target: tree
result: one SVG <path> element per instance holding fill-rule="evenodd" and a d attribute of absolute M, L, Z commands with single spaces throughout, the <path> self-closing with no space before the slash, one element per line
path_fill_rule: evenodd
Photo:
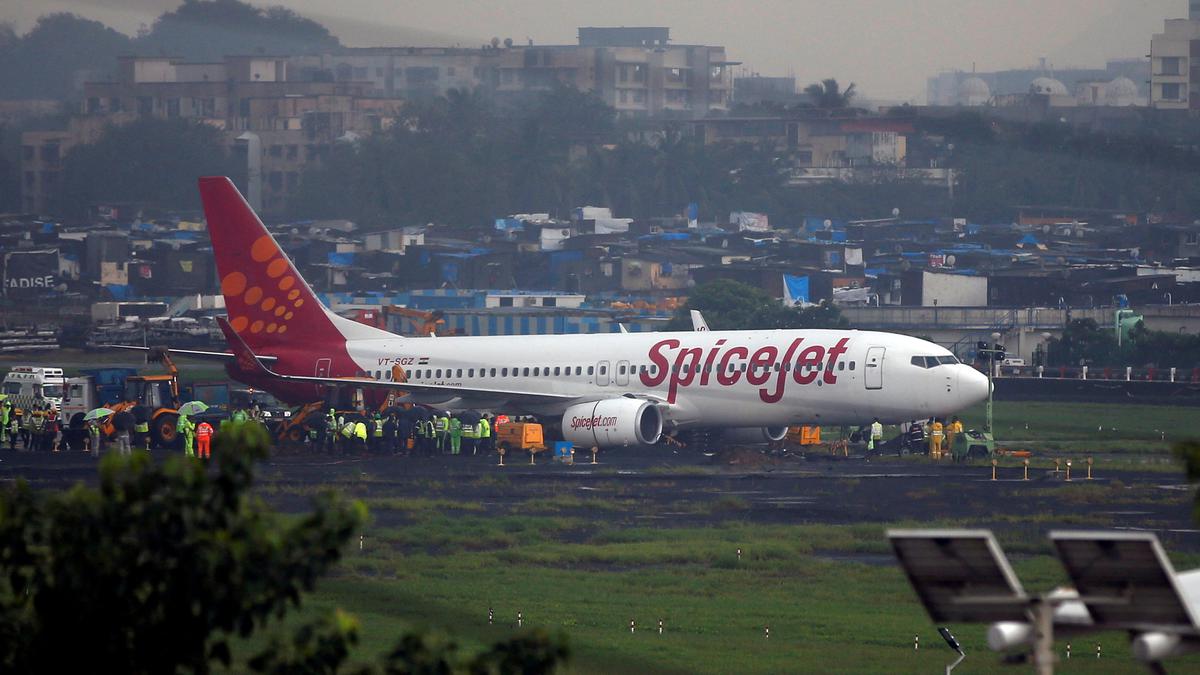
<path fill-rule="evenodd" d="M 689 295 L 687 303 L 678 310 L 667 326 L 667 330 L 692 330 L 690 310 L 700 310 L 711 330 L 804 329 L 829 328 L 843 328 L 849 324 L 835 306 L 822 304 L 806 308 L 787 307 L 760 289 L 732 280 L 719 279 L 696 287 Z"/>
<path fill-rule="evenodd" d="M 154 55 L 165 53 L 199 61 L 220 61 L 227 54 L 265 53 L 270 54 L 309 54 L 340 47 L 340 42 L 324 25 L 303 17 L 284 7 L 275 6 L 262 9 L 238 0 L 185 0 L 179 7 L 158 17 L 149 33 L 135 42 L 139 53 Z"/>
<path fill-rule="evenodd" d="M 1047 362 L 1052 365 L 1076 366 L 1081 364 L 1090 365 L 1111 365 L 1117 353 L 1116 341 L 1112 331 L 1107 329 L 1102 330 L 1093 319 L 1072 319 L 1064 329 L 1061 338 L 1050 339 L 1047 348 Z"/>
<path fill-rule="evenodd" d="M 40 17 L 29 33 L 17 38 L 10 27 L 0 27 L 0 91 L 6 99 L 66 99 L 74 97 L 78 71 L 91 71 L 94 76 L 110 75 L 115 69 L 117 56 L 130 50 L 131 43 L 128 37 L 98 22 L 67 13 L 55 13 Z"/>
<path fill-rule="evenodd" d="M 1187 480 L 1191 483 L 1200 483 L 1200 441 L 1194 440 L 1187 440 L 1176 443 L 1173 448 L 1174 453 L 1184 462 Z M 1194 498 L 1193 519 L 1200 523 L 1200 492 L 1197 492 Z"/>
<path fill-rule="evenodd" d="M 244 176 L 244 168 L 226 151 L 220 130 L 199 122 L 179 119 L 143 119 L 126 125 L 109 127 L 96 143 L 74 147 L 64 159 L 64 183 L 57 211 L 78 216 L 84 215 L 88 207 L 99 202 L 129 202 L 178 209 L 199 207 L 195 180 L 202 175 Z"/>
<path fill-rule="evenodd" d="M 851 83 L 845 90 L 841 89 L 837 79 L 827 78 L 821 82 L 812 84 L 806 87 L 804 91 L 818 108 L 829 109 L 848 108 L 856 95 L 855 84 Z"/>
<path fill-rule="evenodd" d="M 343 546 L 365 521 L 365 506 L 327 493 L 315 499 L 311 513 L 286 522 L 250 494 L 255 463 L 265 459 L 270 437 L 260 425 L 250 422 L 224 427 L 213 443 L 213 471 L 199 460 L 176 456 L 157 466 L 147 454 L 109 455 L 101 463 L 99 488 L 78 486 L 65 493 L 43 494 L 23 482 L 0 493 L 0 670 L 7 672 L 116 672 L 139 673 L 208 672 L 215 663 L 235 671 L 335 673 L 342 669 L 357 638 L 357 621 L 341 612 L 301 626 L 289 641 L 277 639 L 244 664 L 231 664 L 230 639 L 250 637 L 300 604 L 302 594 L 339 560 Z M 568 654 L 563 640 L 536 631 L 499 644 L 467 661 L 450 650 L 439 651 L 437 660 L 418 661 L 414 655 L 430 652 L 425 636 L 407 636 L 379 668 L 359 669 L 360 673 L 462 672 L 517 673 L 515 662 L 529 667 L 529 672 L 547 673 Z M 426 662 L 440 668 L 420 670 Z"/>

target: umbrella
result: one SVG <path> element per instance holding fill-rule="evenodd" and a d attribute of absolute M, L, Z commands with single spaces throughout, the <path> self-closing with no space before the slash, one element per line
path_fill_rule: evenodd
<path fill-rule="evenodd" d="M 182 404 L 178 410 L 179 415 L 197 415 L 206 411 L 210 407 L 203 402 L 198 400 L 195 400 Z"/>
<path fill-rule="evenodd" d="M 90 411 L 84 416 L 84 421 L 90 421 L 108 417 L 114 413 L 114 411 L 108 408 L 102 407 Z"/>

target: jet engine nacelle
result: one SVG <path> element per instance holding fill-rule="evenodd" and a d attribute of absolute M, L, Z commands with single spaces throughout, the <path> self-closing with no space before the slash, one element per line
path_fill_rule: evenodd
<path fill-rule="evenodd" d="M 1200 650 L 1200 641 L 1184 637 L 1175 633 L 1149 632 L 1138 635 L 1132 642 L 1132 650 L 1136 659 L 1145 663 L 1154 663 L 1170 657 L 1185 655 Z"/>
<path fill-rule="evenodd" d="M 655 405 L 643 400 L 628 398 L 615 398 L 574 405 L 566 410 L 562 419 L 563 438 L 582 448 L 639 445 L 652 445 L 658 442 L 662 432 L 663 423 L 661 414 Z"/>
<path fill-rule="evenodd" d="M 738 427 L 727 429 L 721 434 L 721 441 L 737 444 L 759 444 L 782 441 L 788 434 L 788 426 L 767 426 L 765 427 Z"/>

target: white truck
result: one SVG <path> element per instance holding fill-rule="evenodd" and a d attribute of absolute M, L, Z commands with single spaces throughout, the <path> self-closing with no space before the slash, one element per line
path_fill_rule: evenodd
<path fill-rule="evenodd" d="M 6 394 L 16 408 L 32 408 L 38 405 L 51 405 L 57 410 L 61 410 L 66 385 L 66 381 L 62 368 L 27 366 L 14 366 L 5 377 L 0 387 L 0 393 Z"/>

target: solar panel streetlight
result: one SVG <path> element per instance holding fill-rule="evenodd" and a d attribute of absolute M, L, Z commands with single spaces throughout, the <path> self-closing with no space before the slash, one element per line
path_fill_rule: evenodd
<path fill-rule="evenodd" d="M 938 627 L 938 632 L 950 648 L 958 654 L 958 658 L 952 663 L 947 665 L 945 671 L 946 675 L 951 675 L 954 668 L 962 662 L 965 658 L 965 654 L 957 640 L 947 627 Z"/>

